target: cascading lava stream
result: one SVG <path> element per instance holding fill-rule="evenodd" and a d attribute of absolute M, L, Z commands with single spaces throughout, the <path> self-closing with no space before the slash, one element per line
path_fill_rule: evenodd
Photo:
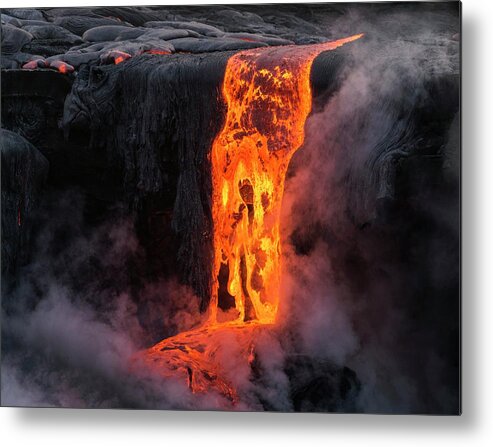
<path fill-rule="evenodd" d="M 144 358 L 152 367 L 159 367 L 166 376 L 183 375 L 194 392 L 214 389 L 234 402 L 238 400 L 237 394 L 221 365 L 220 356 L 221 343 L 226 338 L 232 339 L 247 362 L 251 359 L 252 345 L 255 331 L 276 322 L 281 275 L 280 212 L 286 172 L 293 153 L 303 144 L 305 122 L 312 105 L 310 74 L 313 61 L 321 52 L 337 48 L 362 36 L 355 36 L 321 44 L 262 48 L 242 51 L 232 56 L 227 64 L 222 90 L 227 109 L 224 125 L 213 143 L 210 155 L 212 171 L 212 206 L 214 259 L 212 283 L 212 294 L 207 322 L 201 327 L 164 340 L 145 352 Z"/>

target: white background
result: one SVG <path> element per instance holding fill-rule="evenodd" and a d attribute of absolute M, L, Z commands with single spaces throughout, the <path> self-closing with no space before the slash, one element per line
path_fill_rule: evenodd
<path fill-rule="evenodd" d="M 492 95 L 493 73 L 493 2 L 489 0 L 463 0 L 463 184 L 463 243 L 463 416 L 457 417 L 314 415 L 289 414 L 140 411 L 112 410 L 0 409 L 0 442 L 4 445 L 25 445 L 76 446 L 105 445 L 111 447 L 164 445 L 181 447 L 193 444 L 199 446 L 288 446 L 334 445 L 397 446 L 457 445 L 478 446 L 493 445 L 493 413 L 490 407 L 493 403 L 493 351 L 489 343 L 493 340 L 493 272 L 490 256 L 493 252 L 493 215 L 491 210 L 493 187 L 493 99 Z M 88 0 L 71 3 L 66 0 L 17 1 L 1 0 L 2 7 L 37 6 L 87 6 L 147 4 L 167 4 L 158 0 Z M 209 3 L 247 3 L 247 1 L 228 1 L 209 0 Z M 200 4 L 208 1 L 194 0 L 188 3 Z"/>

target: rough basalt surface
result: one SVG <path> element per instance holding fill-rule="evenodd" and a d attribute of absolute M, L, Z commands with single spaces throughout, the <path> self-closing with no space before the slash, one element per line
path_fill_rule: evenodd
<path fill-rule="evenodd" d="M 6 130 L 1 130 L 1 161 L 2 169 L 1 174 L 2 246 L 2 278 L 8 284 L 2 284 L 6 291 L 9 285 L 7 281 L 14 281 L 22 265 L 29 261 L 31 248 L 31 233 L 35 215 L 48 174 L 49 163 L 42 153 L 24 138 L 13 132 Z"/>

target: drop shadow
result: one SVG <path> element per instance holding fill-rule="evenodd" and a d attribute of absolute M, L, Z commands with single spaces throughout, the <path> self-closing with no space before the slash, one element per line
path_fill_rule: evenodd
<path fill-rule="evenodd" d="M 477 417 L 479 410 L 479 362 L 478 344 L 479 336 L 479 318 L 478 299 L 479 269 L 477 263 L 480 246 L 480 222 L 479 215 L 480 179 L 478 174 L 480 166 L 479 147 L 477 136 L 479 132 L 479 120 L 477 107 L 480 97 L 478 70 L 480 60 L 478 34 L 479 23 L 476 17 L 464 17 L 462 25 L 462 59 L 461 74 L 462 78 L 461 99 L 461 206 L 462 213 L 461 226 L 461 258 L 462 266 L 461 286 L 462 370 L 462 406 L 463 412 L 461 425 L 466 423 L 472 426 L 476 425 Z"/>

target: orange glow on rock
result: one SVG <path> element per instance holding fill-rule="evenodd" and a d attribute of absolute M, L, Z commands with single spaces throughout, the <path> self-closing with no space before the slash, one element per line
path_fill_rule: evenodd
<path fill-rule="evenodd" d="M 225 343 L 231 348 L 233 345 L 239 358 L 244 358 L 247 362 L 253 361 L 253 341 L 256 333 L 260 330 L 262 326 L 251 324 L 238 325 L 226 324 L 214 326 L 206 325 L 193 330 L 184 332 L 163 340 L 144 352 L 142 357 L 134 359 L 137 361 L 142 361 L 153 371 L 157 371 L 163 378 L 181 378 L 189 387 L 193 393 L 215 392 L 227 399 L 230 404 L 236 405 L 240 399 L 230 377 L 224 372 L 221 359 L 228 356 L 229 352 L 223 353 L 222 348 Z"/>
<path fill-rule="evenodd" d="M 112 61 L 115 65 L 121 63 L 130 58 L 132 58 L 130 54 L 120 50 L 111 50 L 102 58 L 107 61 L 105 62 L 107 63 L 111 63 Z"/>
<path fill-rule="evenodd" d="M 42 67 L 46 67 L 47 65 L 46 61 L 42 58 L 38 58 L 30 61 L 22 65 L 22 69 L 26 69 L 33 70 Z"/>
<path fill-rule="evenodd" d="M 221 363 L 221 351 L 224 340 L 236 342 L 236 351 L 249 365 L 255 360 L 254 339 L 257 331 L 266 329 L 275 323 L 279 304 L 281 273 L 280 214 L 286 172 L 293 153 L 303 144 L 305 122 L 311 110 L 312 100 L 310 73 L 313 61 L 321 52 L 337 48 L 362 36 L 356 35 L 343 39 L 314 45 L 265 47 L 237 52 L 228 61 L 222 88 L 222 93 L 227 109 L 224 125 L 212 144 L 210 155 L 212 171 L 212 206 L 214 263 L 211 281 L 212 293 L 207 321 L 204 325 L 162 341 L 143 353 L 144 362 L 166 377 L 182 376 L 193 392 L 217 391 L 235 404 L 238 400 L 237 393 Z"/>
<path fill-rule="evenodd" d="M 54 68 L 63 74 L 66 74 L 74 72 L 74 67 L 71 65 L 65 62 L 58 60 L 56 61 L 52 61 L 50 64 L 50 68 Z"/>

